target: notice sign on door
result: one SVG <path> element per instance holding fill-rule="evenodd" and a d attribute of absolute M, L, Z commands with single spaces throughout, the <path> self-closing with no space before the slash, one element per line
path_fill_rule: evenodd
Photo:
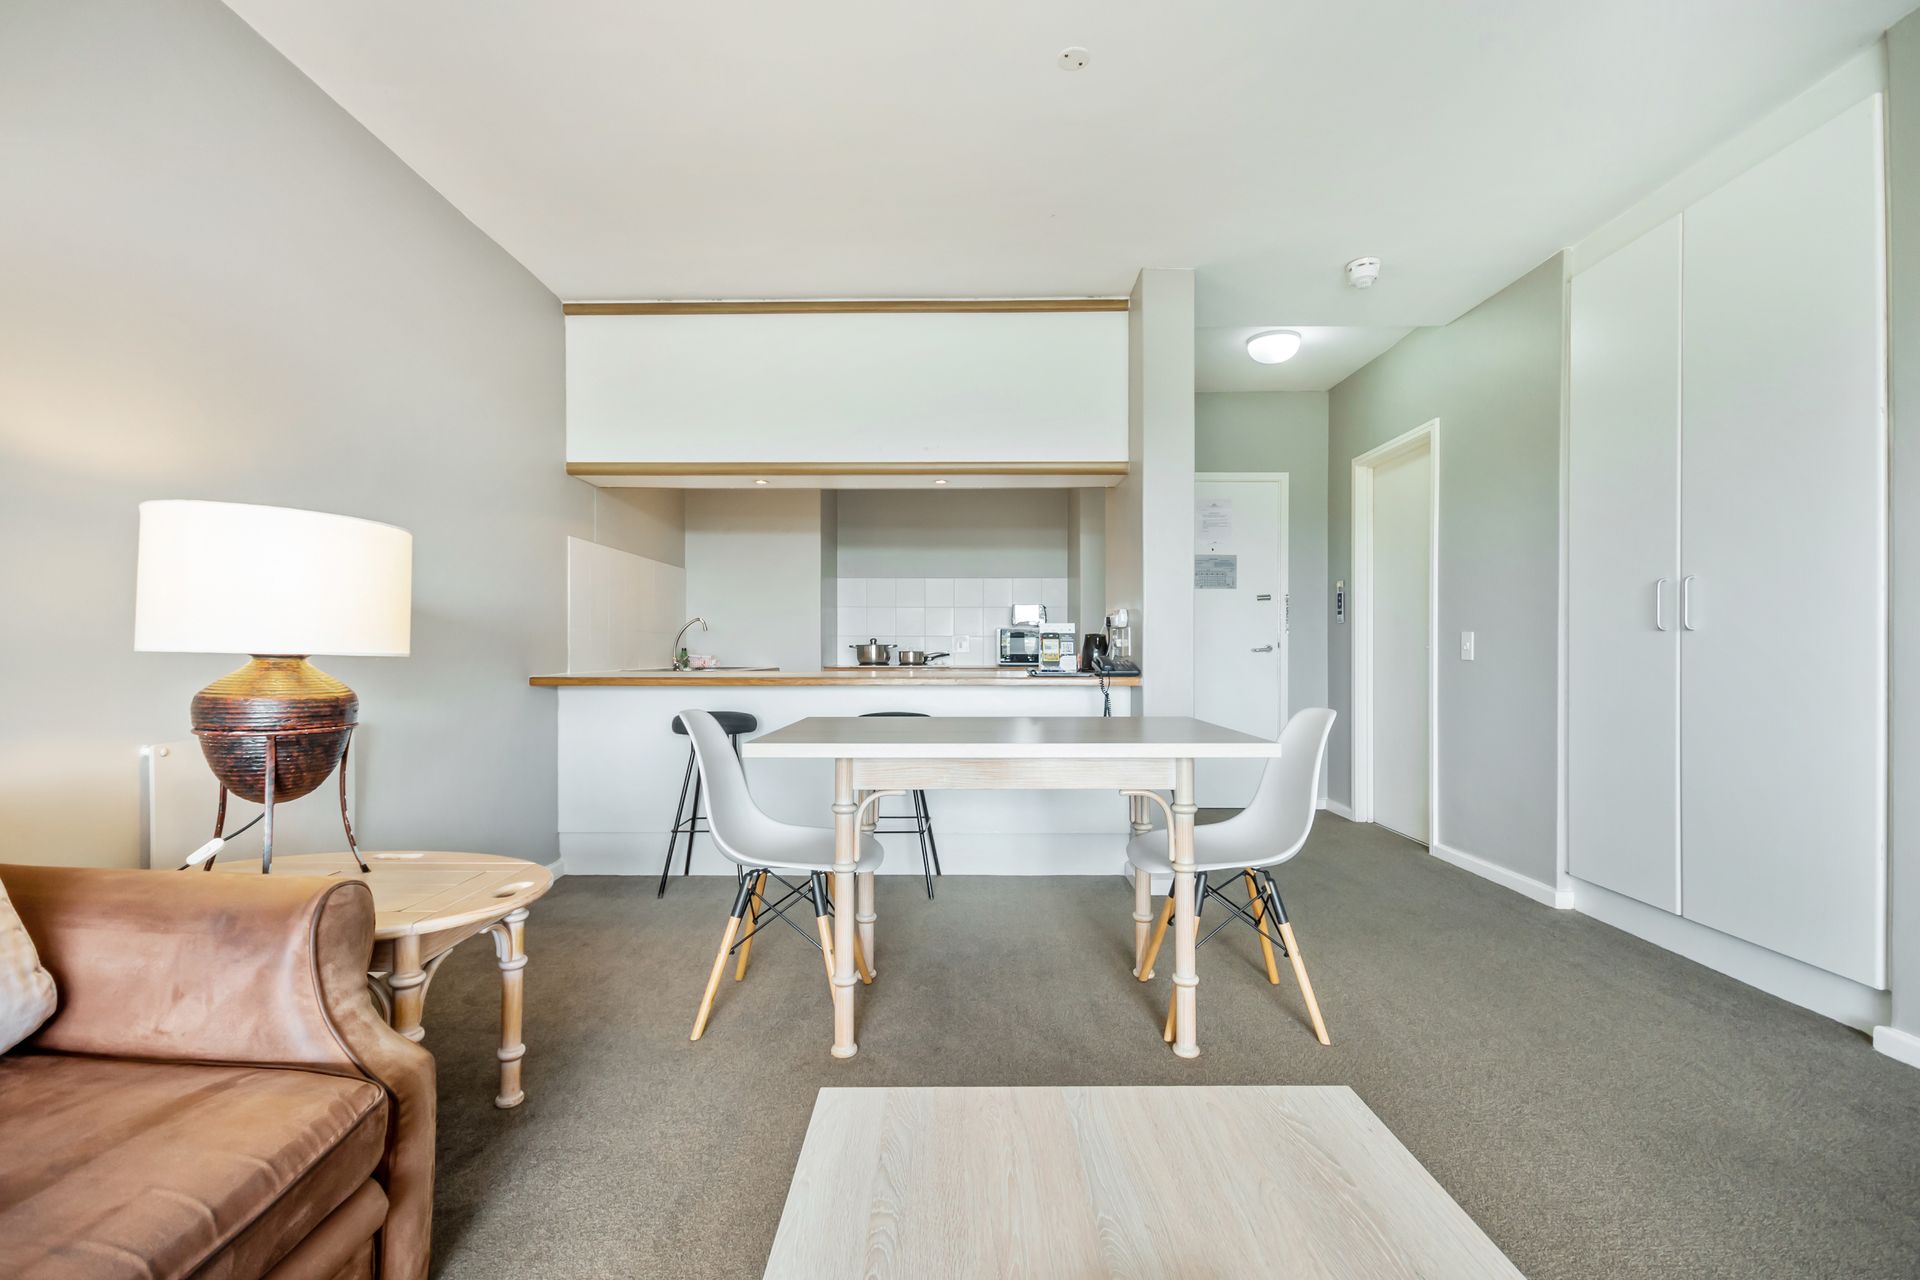
<path fill-rule="evenodd" d="M 1198 590 L 1216 589 L 1233 590 L 1237 588 L 1237 556 L 1229 554 L 1199 554 L 1194 557 L 1194 587 Z"/>
<path fill-rule="evenodd" d="M 1231 539 L 1233 532 L 1233 507 L 1231 499 L 1217 498 L 1201 500 L 1196 506 L 1196 538 L 1201 543 L 1214 544 Z"/>

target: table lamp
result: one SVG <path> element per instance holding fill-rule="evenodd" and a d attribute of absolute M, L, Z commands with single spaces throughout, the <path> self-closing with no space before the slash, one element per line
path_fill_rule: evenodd
<path fill-rule="evenodd" d="M 341 814 L 350 850 L 364 872 L 347 810 L 345 765 L 359 700 L 349 687 L 309 664 L 308 655 L 406 656 L 410 649 L 411 534 L 391 525 L 328 513 L 236 503 L 169 500 L 140 503 L 134 646 L 136 651 L 250 654 L 249 662 L 200 691 L 191 702 L 192 729 L 220 786 L 213 840 L 194 856 L 209 866 L 223 839 L 229 792 L 263 806 L 262 872 L 271 871 L 274 804 L 308 795 L 339 768 Z"/>

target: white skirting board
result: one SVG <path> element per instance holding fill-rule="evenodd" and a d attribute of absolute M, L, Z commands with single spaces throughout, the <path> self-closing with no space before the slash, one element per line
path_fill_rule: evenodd
<path fill-rule="evenodd" d="M 949 875 L 1113 875 L 1117 865 L 1124 865 L 1125 836 L 1102 833 L 986 834 L 936 831 L 942 870 Z M 666 854 L 667 832 L 560 833 L 560 850 L 568 875 L 658 875 Z M 879 875 L 922 875 L 919 843 L 912 834 L 880 836 L 887 853 Z M 695 875 L 731 875 L 734 868 L 703 834 L 695 838 L 692 870 Z M 684 835 L 677 845 L 674 875 L 679 875 L 686 848 Z"/>
<path fill-rule="evenodd" d="M 1581 880 L 1573 880 L 1576 910 L 1772 995 L 1863 1031 L 1870 1031 L 1890 1018 L 1889 994 L 1862 985 Z"/>
<path fill-rule="evenodd" d="M 1887 1025 L 1878 1025 L 1873 1028 L 1873 1046 L 1879 1052 L 1914 1068 L 1920 1068 L 1920 1037 Z"/>
<path fill-rule="evenodd" d="M 1483 858 L 1440 843 L 1430 845 L 1430 853 L 1441 860 L 1513 890 L 1541 904 L 1558 909 L 1569 909 L 1575 905 L 1573 893 L 1531 878 Z"/>
<path fill-rule="evenodd" d="M 1353 811 L 1346 803 L 1327 797 L 1323 797 L 1320 808 L 1348 821 L 1356 821 Z"/>

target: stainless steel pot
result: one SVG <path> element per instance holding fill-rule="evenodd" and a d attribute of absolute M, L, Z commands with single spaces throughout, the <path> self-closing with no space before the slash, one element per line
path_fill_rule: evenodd
<path fill-rule="evenodd" d="M 900 666 L 926 666 L 934 659 L 950 656 L 948 652 L 937 652 L 931 653 L 914 649 L 900 649 L 896 655 L 896 660 Z"/>
<path fill-rule="evenodd" d="M 858 664 L 864 666 L 884 666 L 889 664 L 892 645 L 878 642 L 876 638 L 871 637 L 867 643 L 848 646 L 854 650 Z"/>

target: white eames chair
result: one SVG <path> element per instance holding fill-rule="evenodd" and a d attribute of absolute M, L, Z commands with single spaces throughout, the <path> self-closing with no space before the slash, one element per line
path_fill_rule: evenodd
<path fill-rule="evenodd" d="M 1270 874 L 1271 869 L 1295 857 L 1305 844 L 1317 811 L 1321 772 L 1336 712 L 1325 708 L 1309 708 L 1296 713 L 1281 732 L 1281 754 L 1269 763 L 1251 803 L 1232 819 L 1195 828 L 1196 916 L 1210 898 L 1222 903 L 1232 915 L 1212 932 L 1238 918 L 1259 933 L 1269 980 L 1277 986 L 1279 978 L 1268 921 L 1277 926 L 1278 939 L 1291 964 L 1320 1044 L 1331 1044 L 1290 922 Z M 1129 843 L 1127 853 L 1136 875 L 1172 876 L 1168 832 L 1157 830 L 1143 833 Z M 1147 981 L 1175 909 L 1170 891 L 1165 909 L 1137 968 L 1140 981 Z M 1249 905 L 1243 909 L 1223 892 L 1235 877 L 1244 881 Z M 1226 870 L 1237 874 L 1220 885 L 1210 884 L 1209 875 Z M 1171 1004 L 1164 1038 L 1172 1040 Z"/>
<path fill-rule="evenodd" d="M 827 882 L 835 860 L 834 830 L 789 824 L 768 817 L 753 800 L 741 762 L 719 722 L 708 711 L 690 710 L 678 713 L 691 739 L 708 804 L 709 835 L 722 854 L 737 866 L 739 883 L 720 947 L 713 964 L 690 1038 L 697 1042 L 705 1030 L 728 957 L 737 946 L 740 953 L 734 980 L 745 977 L 752 938 L 776 918 L 821 948 L 830 985 L 834 970 Z M 877 870 L 884 854 L 878 839 L 862 832 L 858 867 L 863 874 Z M 811 904 L 816 914 L 817 942 L 785 916 L 803 898 Z M 872 982 L 872 974 L 855 940 L 855 958 L 863 981 Z M 767 882 L 770 878 L 787 892 L 775 902 L 767 902 Z M 749 931 L 737 938 L 744 918 Z M 796 883 L 782 874 L 806 876 Z"/>

